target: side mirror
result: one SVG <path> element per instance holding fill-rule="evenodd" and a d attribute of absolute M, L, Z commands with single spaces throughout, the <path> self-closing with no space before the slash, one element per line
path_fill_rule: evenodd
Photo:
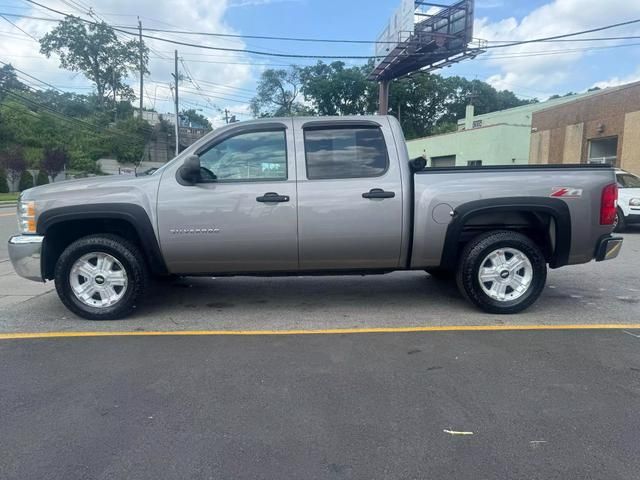
<path fill-rule="evenodd" d="M 423 157 L 418 157 L 413 159 L 409 161 L 410 170 L 415 173 L 416 172 L 423 170 L 426 166 L 427 160 Z"/>
<path fill-rule="evenodd" d="M 188 184 L 193 185 L 197 183 L 200 179 L 200 158 L 196 155 L 191 155 L 185 159 L 182 165 L 179 170 L 179 174 L 182 180 Z"/>

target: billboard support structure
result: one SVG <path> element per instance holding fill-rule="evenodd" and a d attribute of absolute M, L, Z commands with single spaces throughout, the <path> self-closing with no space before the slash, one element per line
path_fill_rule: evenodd
<path fill-rule="evenodd" d="M 401 0 L 400 6 L 391 19 L 388 26 L 378 38 L 375 51 L 378 62 L 368 78 L 379 83 L 379 114 L 388 114 L 389 81 L 417 71 L 429 72 L 477 56 L 485 51 L 486 42 L 479 41 L 473 44 L 474 0 L 461 0 L 451 5 L 447 5 L 420 0 Z"/>

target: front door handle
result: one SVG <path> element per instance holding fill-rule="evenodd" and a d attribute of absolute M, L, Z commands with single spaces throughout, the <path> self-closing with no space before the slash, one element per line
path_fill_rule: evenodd
<path fill-rule="evenodd" d="M 285 195 L 280 195 L 275 192 L 268 192 L 261 196 L 256 198 L 256 201 L 264 203 L 275 203 L 288 202 L 290 199 L 290 197 Z"/>
<path fill-rule="evenodd" d="M 382 189 L 378 188 L 374 188 L 367 192 L 363 193 L 361 197 L 369 199 L 382 198 L 394 198 L 395 196 L 395 192 L 385 191 Z"/>

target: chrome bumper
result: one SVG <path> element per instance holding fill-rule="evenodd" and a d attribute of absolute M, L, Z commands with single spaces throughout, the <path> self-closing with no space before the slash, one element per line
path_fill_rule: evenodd
<path fill-rule="evenodd" d="M 27 279 L 35 281 L 43 282 L 41 266 L 41 260 L 42 244 L 45 237 L 38 235 L 18 235 L 10 238 L 8 242 L 8 253 L 15 271 L 19 275 Z"/>
<path fill-rule="evenodd" d="M 616 258 L 619 254 L 623 243 L 623 238 L 619 237 L 608 237 L 601 240 L 596 251 L 596 261 L 600 261 L 609 260 Z"/>

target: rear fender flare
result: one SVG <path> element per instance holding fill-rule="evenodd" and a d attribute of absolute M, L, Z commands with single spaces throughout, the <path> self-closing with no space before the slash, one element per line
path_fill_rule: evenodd
<path fill-rule="evenodd" d="M 520 212 L 529 213 L 542 213 L 550 215 L 555 221 L 556 228 L 555 247 L 549 263 L 551 268 L 557 268 L 568 264 L 571 242 L 571 216 L 570 211 L 566 203 L 559 199 L 539 197 L 506 197 L 500 198 L 478 200 L 464 203 L 455 208 L 452 220 L 447 228 L 441 262 L 442 267 L 452 269 L 456 267 L 457 263 L 459 241 L 465 225 L 475 216 L 487 213 Z"/>

